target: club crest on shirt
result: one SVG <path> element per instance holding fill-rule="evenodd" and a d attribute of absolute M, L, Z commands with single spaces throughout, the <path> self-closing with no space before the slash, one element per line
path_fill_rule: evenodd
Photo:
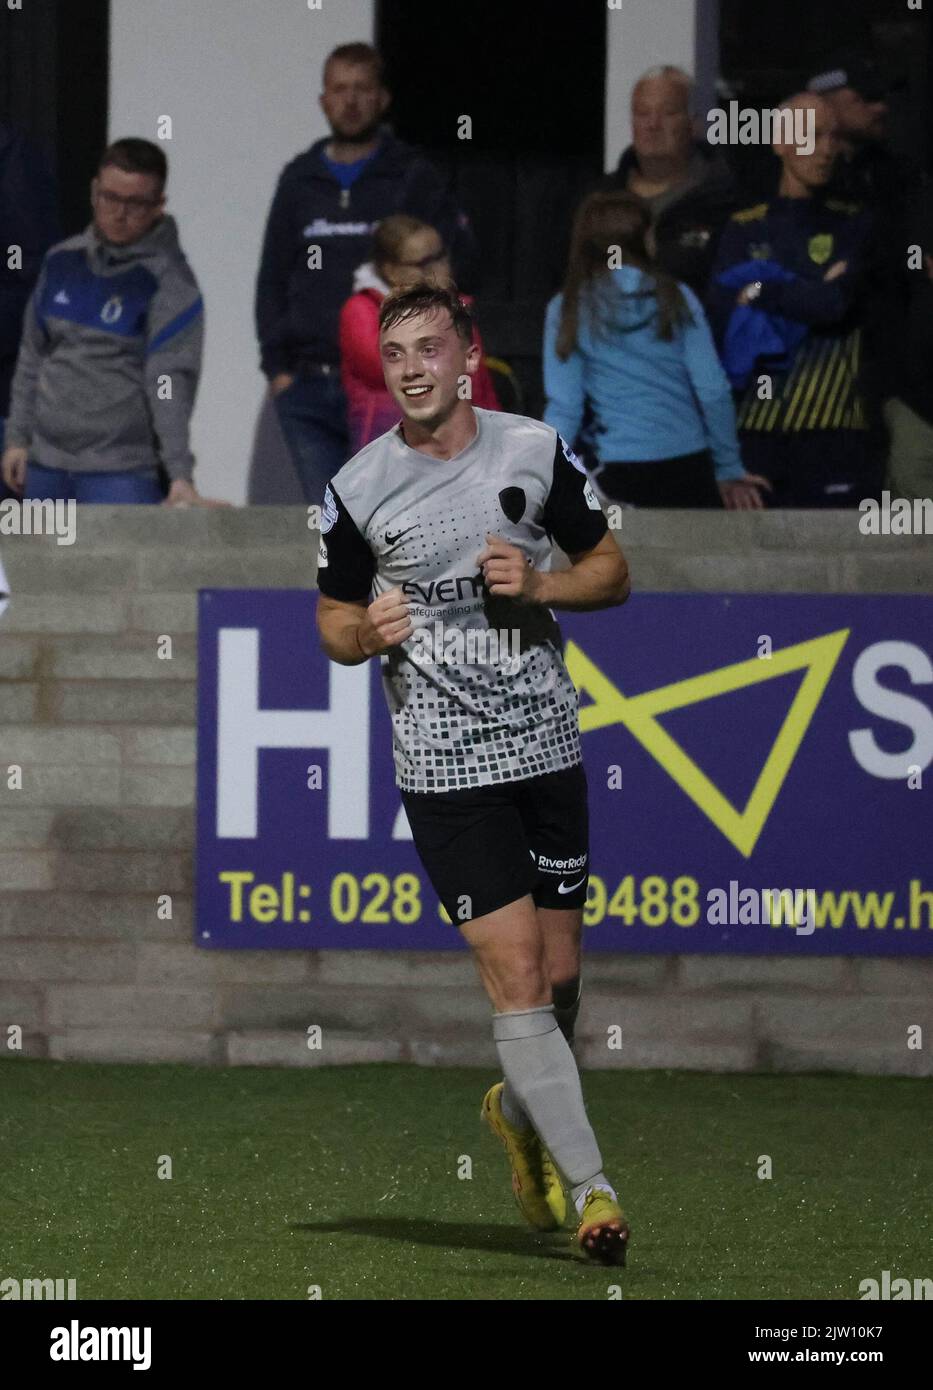
<path fill-rule="evenodd" d="M 331 530 L 338 518 L 338 511 L 335 499 L 331 489 L 328 483 L 325 492 L 320 527 L 321 534 L 325 534 Z"/>
<path fill-rule="evenodd" d="M 503 512 L 509 521 L 516 523 L 520 521 L 525 511 L 527 502 L 526 495 L 523 489 L 519 487 L 509 487 L 500 491 L 498 495 L 500 505 Z"/>
<path fill-rule="evenodd" d="M 829 259 L 833 250 L 833 234 L 826 233 L 816 235 L 809 239 L 808 250 L 810 258 L 816 265 L 824 265 Z"/>
<path fill-rule="evenodd" d="M 117 295 L 107 300 L 100 312 L 100 317 L 103 322 L 109 324 L 116 323 L 121 318 L 123 311 L 123 302 L 121 296 Z"/>
<path fill-rule="evenodd" d="M 558 435 L 563 452 L 568 462 L 582 474 L 586 475 L 586 471 L 583 465 L 571 447 L 567 443 L 562 436 Z"/>

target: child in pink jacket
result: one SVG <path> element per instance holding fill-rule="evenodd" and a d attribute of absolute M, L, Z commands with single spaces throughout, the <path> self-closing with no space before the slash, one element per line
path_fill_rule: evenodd
<path fill-rule="evenodd" d="M 445 284 L 451 281 L 447 251 L 438 232 L 431 226 L 406 214 L 395 214 L 381 221 L 373 235 L 373 260 L 358 267 L 354 279 L 354 293 L 345 303 L 341 311 L 339 332 L 342 382 L 347 399 L 351 446 L 354 453 L 398 423 L 400 414 L 385 385 L 379 346 L 378 319 L 382 300 L 391 289 L 425 280 Z M 488 368 L 482 363 L 472 379 L 472 402 L 477 408 L 500 410 Z M 474 341 L 482 353 L 480 334 L 474 330 Z M 462 296 L 463 303 L 470 305 L 470 297 Z"/>

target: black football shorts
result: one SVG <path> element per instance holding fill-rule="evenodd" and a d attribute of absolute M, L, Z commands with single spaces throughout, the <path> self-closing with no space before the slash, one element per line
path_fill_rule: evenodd
<path fill-rule="evenodd" d="M 580 764 L 568 769 L 516 781 L 438 793 L 401 792 L 417 852 L 434 889 L 454 924 L 476 919 L 531 893 L 537 906 L 548 908 L 580 908 L 586 900 L 589 856 L 587 786 L 584 767 Z"/>

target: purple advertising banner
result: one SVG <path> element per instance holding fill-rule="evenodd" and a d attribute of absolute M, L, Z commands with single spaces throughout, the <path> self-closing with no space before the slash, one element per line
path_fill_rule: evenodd
<path fill-rule="evenodd" d="M 568 668 L 580 693 L 580 727 L 590 795 L 591 847 L 585 945 L 606 951 L 922 954 L 933 950 L 933 597 L 910 596 L 637 594 L 622 609 L 559 616 Z M 204 948 L 461 948 L 463 938 L 443 913 L 415 852 L 393 774 L 390 727 L 377 661 L 349 669 L 330 663 L 319 648 L 314 621 L 317 592 L 306 590 L 203 590 L 200 594 L 199 648 L 196 942 Z"/>

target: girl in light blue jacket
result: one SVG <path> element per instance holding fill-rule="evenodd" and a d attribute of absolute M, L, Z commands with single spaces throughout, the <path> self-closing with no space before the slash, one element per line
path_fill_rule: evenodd
<path fill-rule="evenodd" d="M 732 395 L 701 306 L 694 293 L 655 266 L 647 246 L 651 214 L 639 199 L 627 193 L 599 192 L 586 199 L 577 213 L 564 289 L 547 306 L 544 345 L 545 418 L 571 445 L 579 434 L 587 401 L 592 411 L 597 485 L 609 500 L 647 507 L 699 507 L 760 508 L 763 479 L 746 474 L 739 453 Z"/>

